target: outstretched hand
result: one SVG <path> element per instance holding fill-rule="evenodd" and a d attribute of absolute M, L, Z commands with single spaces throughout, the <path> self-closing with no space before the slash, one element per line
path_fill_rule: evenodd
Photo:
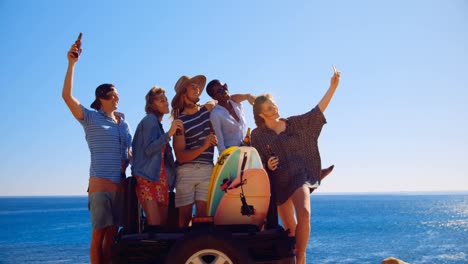
<path fill-rule="evenodd" d="M 335 66 L 333 65 L 332 64 L 334 72 L 334 73 L 331 79 L 329 88 L 322 99 L 321 100 L 318 105 L 320 111 L 324 112 L 328 105 L 335 92 L 335 91 L 339 84 L 341 72 L 337 70 Z"/>
<path fill-rule="evenodd" d="M 340 79 L 341 72 L 337 70 L 337 68 L 333 65 L 332 64 L 334 71 L 334 73 L 331 79 L 331 86 L 336 87 L 338 86 Z"/>
<path fill-rule="evenodd" d="M 71 47 L 67 54 L 67 56 L 69 63 L 75 63 L 77 62 L 82 51 L 82 48 L 78 47 L 78 44 L 76 43 L 74 43 Z M 78 56 L 75 56 L 75 54 L 78 54 Z"/>

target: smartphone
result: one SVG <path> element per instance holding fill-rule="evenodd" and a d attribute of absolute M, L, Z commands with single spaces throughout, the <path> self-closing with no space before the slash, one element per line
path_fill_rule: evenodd
<path fill-rule="evenodd" d="M 80 49 L 81 45 L 82 32 L 80 32 L 78 37 L 76 41 L 75 40 L 75 44 L 76 44 L 78 49 Z M 80 55 L 79 54 L 78 52 L 73 52 L 74 57 L 76 58 Z"/>
<path fill-rule="evenodd" d="M 335 65 L 332 64 L 333 69 L 335 74 L 338 72 L 335 66 Z"/>

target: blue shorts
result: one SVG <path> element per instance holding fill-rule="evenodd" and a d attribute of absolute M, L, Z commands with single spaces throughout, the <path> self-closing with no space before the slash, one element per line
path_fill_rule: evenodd
<path fill-rule="evenodd" d="M 208 190 L 213 169 L 213 164 L 192 163 L 188 163 L 178 166 L 176 169 L 177 175 L 176 179 L 176 184 L 175 203 L 176 207 L 179 207 L 192 204 L 196 201 L 207 201 L 208 197 Z"/>
<path fill-rule="evenodd" d="M 90 212 L 92 227 L 93 229 L 97 229 L 104 228 L 110 226 L 122 226 L 123 222 L 124 196 L 124 192 L 94 192 L 88 194 L 88 208 Z"/>

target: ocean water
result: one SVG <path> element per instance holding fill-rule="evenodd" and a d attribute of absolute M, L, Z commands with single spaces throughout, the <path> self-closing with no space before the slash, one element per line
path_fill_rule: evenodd
<path fill-rule="evenodd" d="M 394 256 L 411 263 L 445 263 L 449 264 L 468 263 L 468 194 L 382 195 L 314 195 L 312 197 L 312 230 L 307 251 L 308 263 L 380 263 L 385 257 Z M 0 201 L 0 225 L 3 229 L 0 233 L 0 263 L 89 263 L 88 253 L 91 228 L 87 208 L 87 197 L 2 197 Z"/>
<path fill-rule="evenodd" d="M 312 228 L 311 237 L 308 249 L 309 263 L 381 263 L 382 259 L 390 256 L 394 256 L 411 263 L 451 264 L 468 263 L 468 194 L 461 195 L 348 195 L 338 196 L 320 195 L 312 196 Z"/>

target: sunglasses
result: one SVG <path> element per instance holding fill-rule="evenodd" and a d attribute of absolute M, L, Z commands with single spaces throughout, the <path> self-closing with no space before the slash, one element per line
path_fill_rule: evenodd
<path fill-rule="evenodd" d="M 221 86 L 217 89 L 215 93 L 218 94 L 222 94 L 225 92 L 223 91 L 228 91 L 228 87 L 227 83 L 223 83 L 225 84 Z"/>

